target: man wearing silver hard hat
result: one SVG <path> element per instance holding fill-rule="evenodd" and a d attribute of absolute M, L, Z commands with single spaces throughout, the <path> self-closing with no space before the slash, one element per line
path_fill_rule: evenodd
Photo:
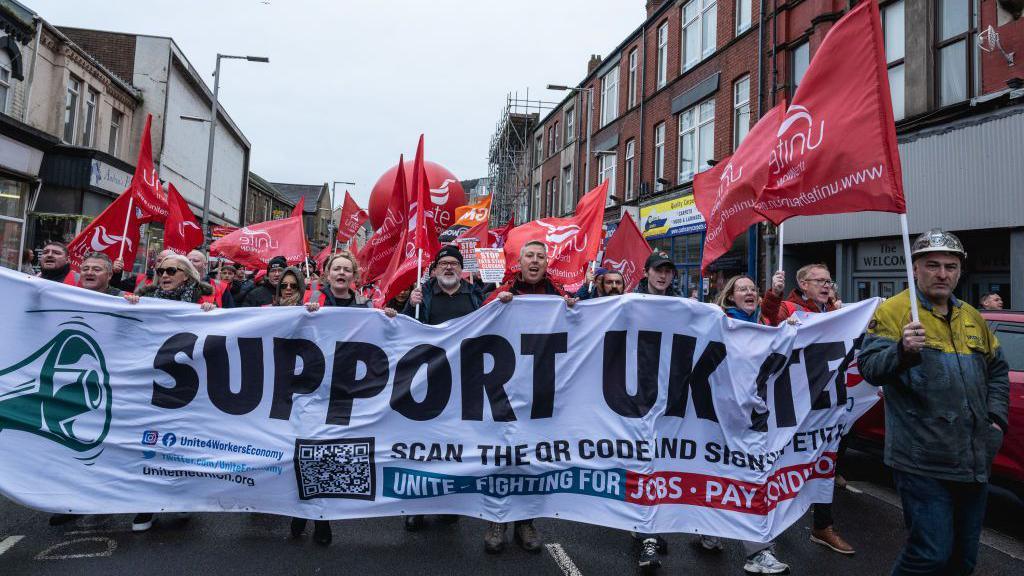
<path fill-rule="evenodd" d="M 909 535 L 904 548 L 891 574 L 971 574 L 976 564 L 992 460 L 1000 448 L 1008 419 L 1008 366 L 998 341 L 976 309 L 953 296 L 967 255 L 956 235 L 934 228 L 913 242 L 912 257 L 917 293 L 906 290 L 880 304 L 871 322 L 857 361 L 863 378 L 875 385 L 885 386 L 885 463 L 892 468 Z M 920 311 L 920 322 L 911 321 L 910 298 L 916 297 Z"/>

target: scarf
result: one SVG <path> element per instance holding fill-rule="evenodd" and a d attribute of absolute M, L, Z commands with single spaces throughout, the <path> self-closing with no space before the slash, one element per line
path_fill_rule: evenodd
<path fill-rule="evenodd" d="M 747 322 L 758 323 L 760 315 L 760 307 L 757 308 L 749 315 L 741 309 L 737 307 L 726 307 L 724 310 L 726 314 L 730 317 L 738 320 Z"/>
<path fill-rule="evenodd" d="M 168 291 L 158 288 L 153 295 L 155 298 L 162 299 L 193 303 L 197 301 L 196 297 L 196 293 L 198 289 L 198 283 L 191 279 L 172 290 Z"/>

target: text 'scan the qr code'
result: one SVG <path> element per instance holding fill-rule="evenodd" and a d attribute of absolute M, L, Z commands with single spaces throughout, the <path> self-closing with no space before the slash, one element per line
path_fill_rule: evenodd
<path fill-rule="evenodd" d="M 311 439 L 296 439 L 294 460 L 299 497 L 303 500 L 318 498 L 341 498 L 374 500 L 376 484 L 374 457 L 374 437 L 367 438 Z"/>

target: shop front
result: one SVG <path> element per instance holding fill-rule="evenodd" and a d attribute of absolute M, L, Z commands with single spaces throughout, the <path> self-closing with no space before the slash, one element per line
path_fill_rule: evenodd
<path fill-rule="evenodd" d="M 706 226 L 703 218 L 697 209 L 692 193 L 686 193 L 672 198 L 663 200 L 640 207 L 638 227 L 653 249 L 665 252 L 674 262 L 678 272 L 675 287 L 681 294 L 702 299 L 707 295 L 707 283 L 701 283 L 700 266 L 704 236 Z"/>
<path fill-rule="evenodd" d="M 23 261 L 23 253 L 28 246 L 25 241 L 26 223 L 33 199 L 39 194 L 40 170 L 46 151 L 56 145 L 56 139 L 0 113 L 0 266 L 16 269 L 20 268 Z"/>

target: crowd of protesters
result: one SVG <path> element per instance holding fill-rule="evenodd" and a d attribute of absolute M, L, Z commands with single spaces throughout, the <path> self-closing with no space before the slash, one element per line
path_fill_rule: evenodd
<path fill-rule="evenodd" d="M 959 240 L 947 232 L 932 230 L 915 241 L 911 258 L 918 292 L 904 291 L 882 302 L 868 328 L 858 359 L 860 372 L 869 383 L 886 388 L 885 463 L 893 469 L 909 536 L 892 574 L 969 574 L 975 566 L 992 462 L 1008 426 L 1008 368 L 997 340 L 976 309 L 952 295 L 967 257 Z M 326 260 L 321 274 L 311 267 L 291 266 L 279 255 L 254 275 L 227 261 L 213 271 L 205 254 L 196 250 L 184 255 L 161 251 L 148 274 L 126 275 L 123 262 L 99 253 L 87 254 L 76 272 L 70 268 L 66 245 L 51 241 L 40 251 L 38 276 L 137 303 L 144 297 L 196 304 L 202 311 L 231 307 L 303 306 L 310 312 L 334 306 L 372 308 L 372 303 L 359 288 L 360 264 L 354 254 L 340 250 Z M 548 245 L 538 240 L 524 243 L 519 254 L 519 271 L 497 286 L 467 280 L 462 253 L 454 246 L 444 246 L 433 258 L 426 281 L 400 292 L 381 309 L 391 318 L 401 313 L 427 325 L 437 325 L 460 318 L 495 300 L 505 304 L 524 294 L 560 297 L 570 308 L 580 300 L 621 296 L 628 287 L 621 272 L 596 268 L 576 293 L 570 294 L 548 274 Z M 829 270 L 824 264 L 809 264 L 796 271 L 797 286 L 784 297 L 785 273 L 778 271 L 763 295 L 754 280 L 744 275 L 728 279 L 714 302 L 732 320 L 773 326 L 798 322 L 805 314 L 825 314 L 841 308 Z M 676 298 L 676 266 L 665 253 L 653 252 L 647 260 L 635 293 Z M 835 529 L 832 504 L 814 504 L 810 541 L 843 555 L 854 555 L 854 549 Z M 741 542 L 746 558 L 743 571 L 753 574 L 787 574 L 790 567 L 776 558 L 774 543 Z M 640 569 L 656 570 L 668 546 L 663 535 L 633 534 Z M 540 552 L 544 542 L 532 519 L 513 522 L 513 540 L 526 551 Z M 490 522 L 482 539 L 487 553 L 500 553 L 506 545 L 507 523 Z M 315 519 L 313 539 L 326 546 L 332 540 L 330 522 Z M 700 551 L 722 551 L 723 539 L 702 535 L 694 541 Z M 133 530 L 144 531 L 153 526 L 153 514 L 140 512 L 133 521 Z M 403 517 L 406 530 L 421 530 L 428 520 L 420 514 Z M 980 302 L 985 309 L 1003 308 L 998 294 L 986 294 Z M 292 519 L 291 536 L 298 538 L 304 533 L 307 519 Z M 920 307 L 920 321 L 911 321 L 911 297 Z M 51 524 L 64 523 L 74 516 L 53 515 Z M 31 253 L 25 254 L 23 271 L 31 271 Z M 457 522 L 458 516 L 441 515 L 439 522 Z M 837 475 L 837 489 L 846 483 Z"/>

